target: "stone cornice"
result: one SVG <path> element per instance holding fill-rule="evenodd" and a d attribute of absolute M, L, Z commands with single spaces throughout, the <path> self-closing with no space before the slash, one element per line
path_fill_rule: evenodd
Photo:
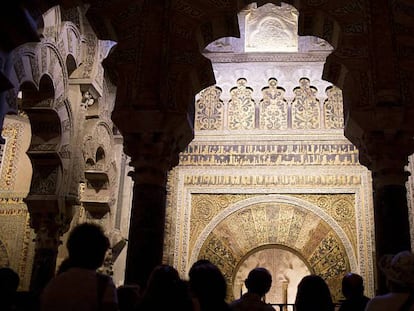
<path fill-rule="evenodd" d="M 295 53 L 203 53 L 208 58 L 214 63 L 233 63 L 256 62 L 324 62 L 331 51 L 325 51 L 321 52 Z"/>

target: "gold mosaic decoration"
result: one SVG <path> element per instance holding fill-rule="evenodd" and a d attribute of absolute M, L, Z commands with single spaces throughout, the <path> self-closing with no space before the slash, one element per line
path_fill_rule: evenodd
<path fill-rule="evenodd" d="M 354 194 L 346 194 L 324 195 L 302 194 L 298 195 L 293 193 L 292 196 L 297 197 L 304 200 L 312 203 L 320 208 L 332 217 L 341 227 L 347 235 L 355 249 L 357 248 L 357 234 L 355 208 L 354 206 L 355 202 L 355 198 Z"/>
<path fill-rule="evenodd" d="M 324 277 L 331 287 L 335 297 L 340 297 L 340 281 L 344 273 L 350 269 L 347 254 L 341 241 L 330 225 L 310 211 L 291 204 L 279 203 L 258 203 L 239 210 L 231 214 L 218 224 L 210 233 L 201 248 L 198 258 L 209 258 L 221 268 L 226 277 L 230 288 L 232 287 L 232 280 L 237 266 L 244 256 L 251 251 L 264 245 L 281 245 L 289 248 L 301 254 L 314 272 Z M 203 209 L 206 205 L 217 206 L 213 212 L 210 208 L 210 217 L 224 208 L 223 201 L 227 198 L 233 202 L 237 199 L 242 200 L 244 196 L 230 195 L 226 194 L 220 195 L 194 194 L 192 204 L 194 212 L 191 222 L 193 224 L 198 223 L 198 210 Z M 198 237 L 197 233 L 192 231 L 190 235 L 194 240 Z M 221 202 L 221 208 L 218 204 L 214 202 Z M 315 195 L 316 201 L 319 196 Z"/>

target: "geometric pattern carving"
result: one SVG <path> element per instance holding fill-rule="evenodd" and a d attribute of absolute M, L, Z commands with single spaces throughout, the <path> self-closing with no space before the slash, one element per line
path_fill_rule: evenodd
<path fill-rule="evenodd" d="M 222 92 L 220 88 L 215 86 L 206 88 L 201 94 L 199 99 L 196 103 L 195 130 L 221 130 L 223 127 L 223 101 L 219 99 Z"/>
<path fill-rule="evenodd" d="M 41 195 L 41 194 L 45 195 L 50 194 L 55 194 L 57 190 L 59 180 L 57 179 L 61 178 L 60 173 L 61 169 L 59 165 L 38 165 L 37 163 L 33 163 L 33 173 L 31 187 L 31 191 L 30 189 L 31 194 Z"/>
<path fill-rule="evenodd" d="M 16 173 L 19 161 L 19 157 L 21 148 L 21 135 L 23 135 L 23 128 L 21 124 L 16 123 L 12 124 L 5 124 L 2 133 L 3 136 L 6 140 L 5 144 L 2 146 L 4 153 L 1 158 L 0 173 L 0 189 L 3 191 L 12 190 L 14 186 Z"/>
<path fill-rule="evenodd" d="M 288 107 L 287 101 L 283 98 L 285 91 L 283 88 L 277 86 L 277 80 L 272 77 L 269 81 L 269 86 L 262 89 L 263 98 L 260 103 L 260 129 L 272 130 L 273 129 L 278 129 L 282 130 L 287 129 L 287 125 L 288 119 L 287 117 Z"/>
<path fill-rule="evenodd" d="M 283 73 L 268 70 L 258 79 L 249 73 L 255 69 L 243 68 L 227 77 L 221 75 L 220 94 L 224 101 L 222 130 L 214 134 L 207 131 L 195 131 L 195 139 L 180 156 L 180 164 L 171 175 L 167 236 L 175 238 L 165 242 L 165 260 L 177 265 L 184 276 L 191 263 L 200 258 L 208 258 L 219 266 L 225 275 L 229 286 L 228 293 L 238 297 L 236 274 L 246 257 L 262 249 L 282 248 L 290 250 L 301 258 L 311 272 L 320 274 L 327 280 L 335 300 L 343 298 L 340 291 L 342 274 L 351 269 L 361 273 L 366 279 L 366 292 L 371 296 L 373 292 L 372 249 L 370 214 L 367 209 L 370 205 L 370 178 L 359 167 L 357 150 L 351 145 L 344 144 L 343 138 L 337 138 L 341 123 L 334 119 L 342 113 L 341 91 L 333 87 L 327 89 L 325 83 L 311 83 L 306 68 L 300 69 L 293 85 L 289 83 Z M 262 202 L 256 197 L 281 194 L 289 198 L 289 202 L 271 201 Z M 299 199 L 312 206 L 292 204 L 291 200 Z M 233 74 L 239 74 L 236 88 L 229 81 L 234 78 Z M 320 142 L 320 133 L 327 136 L 331 142 Z M 195 111 L 197 124 L 198 109 L 201 103 L 197 103 Z M 326 90 L 327 95 L 318 93 L 317 89 Z M 306 167 L 309 171 L 303 173 L 299 167 Z M 240 205 L 245 199 L 254 201 Z M 200 101 L 208 100 L 200 94 Z"/>
<path fill-rule="evenodd" d="M 326 93 L 328 97 L 325 101 L 323 107 L 324 113 L 325 127 L 329 129 L 340 129 L 344 127 L 343 107 L 342 94 L 341 90 L 335 86 L 327 88 Z"/>
<path fill-rule="evenodd" d="M 318 90 L 314 87 L 310 86 L 310 81 L 306 78 L 302 78 L 300 81 L 300 86 L 294 89 L 295 97 L 292 103 L 292 129 L 316 129 L 320 128 L 320 104 L 318 100 L 315 95 Z"/>
<path fill-rule="evenodd" d="M 234 130 L 244 130 L 253 129 L 255 125 L 255 104 L 252 98 L 252 88 L 246 86 L 247 80 L 243 78 L 237 79 L 237 87 L 232 88 L 230 91 L 231 95 L 231 99 L 229 102 L 228 115 L 229 113 L 229 129 Z"/>

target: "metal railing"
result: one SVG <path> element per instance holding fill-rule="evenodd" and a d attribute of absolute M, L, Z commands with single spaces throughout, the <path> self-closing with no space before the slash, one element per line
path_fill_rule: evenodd
<path fill-rule="evenodd" d="M 275 309 L 277 311 L 295 311 L 295 305 L 293 304 L 271 304 Z"/>
<path fill-rule="evenodd" d="M 272 304 L 271 304 L 275 309 L 277 311 L 296 311 L 295 304 L 292 304 L 274 303 Z M 339 303 L 335 303 L 335 310 L 338 310 L 341 304 Z"/>

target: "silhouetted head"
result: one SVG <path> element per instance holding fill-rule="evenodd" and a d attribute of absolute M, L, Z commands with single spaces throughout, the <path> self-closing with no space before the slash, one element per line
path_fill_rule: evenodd
<path fill-rule="evenodd" d="M 296 299 L 295 303 L 297 311 L 309 310 L 328 311 L 334 311 L 334 306 L 330 292 L 329 288 L 324 280 L 320 276 L 316 275 L 307 275 L 300 281 L 298 285 Z"/>
<path fill-rule="evenodd" d="M 349 299 L 363 296 L 364 292 L 363 278 L 359 275 L 355 273 L 348 273 L 343 277 L 342 282 L 342 292 L 345 298 Z"/>
<path fill-rule="evenodd" d="M 89 269 L 98 269 L 103 263 L 106 252 L 108 249 L 110 244 L 101 227 L 95 224 L 89 223 L 82 223 L 74 228 L 70 234 L 67 243 L 67 250 L 68 248 L 70 262 L 73 267 L 79 267 Z"/>
<path fill-rule="evenodd" d="M 385 275 L 389 289 L 394 292 L 406 292 L 414 290 L 414 254 L 410 251 L 402 251 L 394 255 L 383 255 L 380 259 L 378 263 L 379 267 Z"/>
<path fill-rule="evenodd" d="M 15 271 L 7 267 L 3 267 L 5 268 L 0 268 L 0 310 L 12 310 L 12 305 L 14 304 L 16 297 L 16 293 L 20 280 L 19 276 Z"/>
<path fill-rule="evenodd" d="M 180 279 L 178 271 L 173 267 L 166 264 L 162 264 L 155 267 L 152 271 L 150 275 L 148 280 L 146 289 L 147 293 L 150 292 L 164 292 L 169 290 L 178 283 Z"/>
<path fill-rule="evenodd" d="M 139 285 L 123 285 L 117 288 L 117 294 L 119 310 L 121 311 L 132 310 L 136 310 L 138 304 L 139 304 L 141 297 L 140 289 Z"/>
<path fill-rule="evenodd" d="M 262 267 L 258 267 L 253 269 L 249 272 L 247 279 L 245 281 L 246 288 L 248 289 L 248 292 L 257 294 L 261 297 L 262 297 L 270 290 L 272 283 L 272 277 L 269 271 L 266 269 Z"/>
<path fill-rule="evenodd" d="M 2 296 L 4 295 L 8 295 L 12 294 L 16 292 L 20 281 L 20 279 L 17 273 L 12 269 L 8 267 L 2 267 L 4 268 L 0 268 L 0 291 Z"/>
<path fill-rule="evenodd" d="M 145 311 L 160 310 L 179 310 L 183 311 L 188 310 L 192 310 L 193 302 L 186 282 L 181 279 L 177 270 L 172 265 L 162 264 L 155 267 L 152 271 L 149 277 L 146 288 L 143 294 L 141 304 L 140 302 L 139 310 Z"/>
<path fill-rule="evenodd" d="M 227 290 L 227 286 L 225 278 L 220 269 L 216 265 L 209 261 L 204 259 L 201 259 L 193 264 L 189 272 L 189 281 L 191 290 L 199 300 L 201 304 L 208 303 L 215 303 L 224 301 L 226 297 Z"/>

